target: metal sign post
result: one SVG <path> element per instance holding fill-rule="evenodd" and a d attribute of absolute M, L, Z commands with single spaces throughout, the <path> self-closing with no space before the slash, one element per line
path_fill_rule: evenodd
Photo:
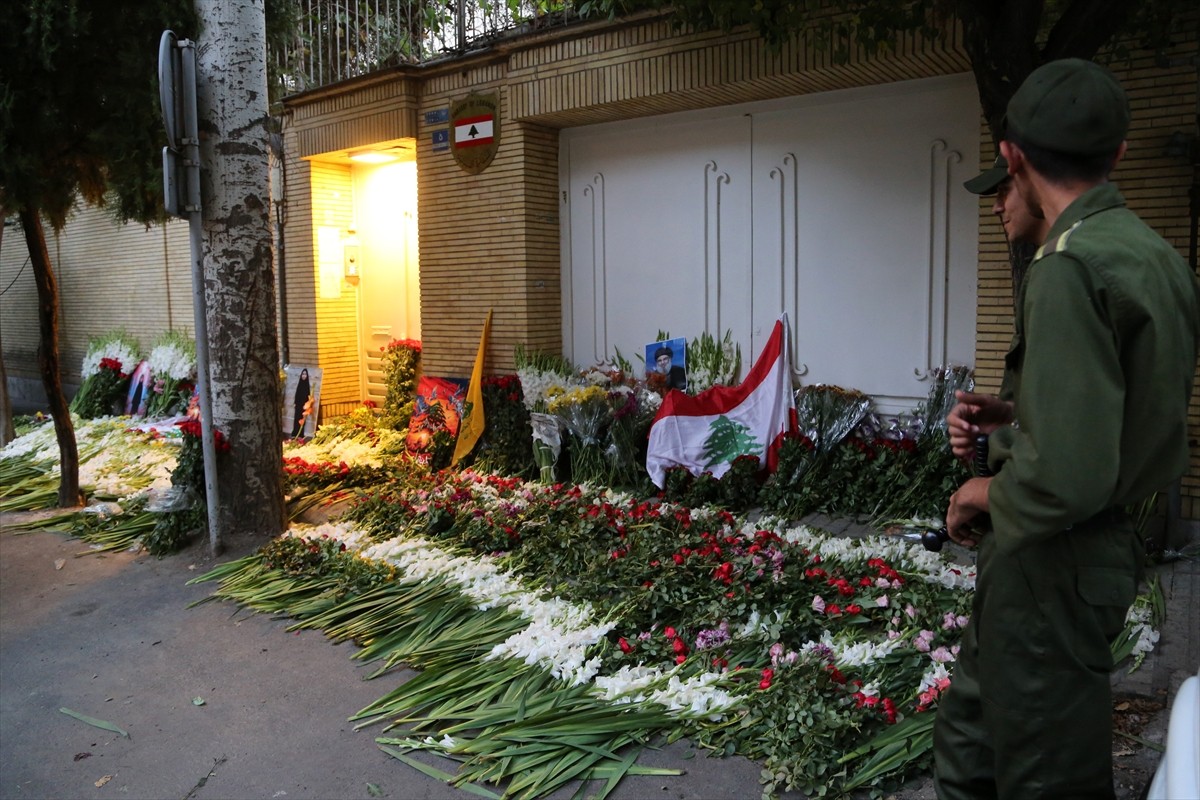
<path fill-rule="evenodd" d="M 219 543 L 217 519 L 218 503 L 216 455 L 211 403 L 206 303 L 203 278 L 200 162 L 196 84 L 195 47 L 191 40 L 178 40 L 172 31 L 166 30 L 160 39 L 158 69 L 160 100 L 169 146 L 163 148 L 164 198 L 167 213 L 189 221 L 197 366 L 197 391 L 200 409 L 209 544 L 212 554 L 218 553 Z"/>

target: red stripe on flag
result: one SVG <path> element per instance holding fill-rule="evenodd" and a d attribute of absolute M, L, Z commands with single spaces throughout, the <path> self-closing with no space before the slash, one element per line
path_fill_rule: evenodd
<path fill-rule="evenodd" d="M 488 115 L 484 115 L 453 120 L 453 125 L 456 127 L 483 122 L 492 121 L 495 115 L 489 114 Z"/>
<path fill-rule="evenodd" d="M 776 367 L 776 362 L 782 355 L 783 343 L 783 322 L 777 321 L 766 345 L 744 381 L 736 387 L 715 386 L 696 396 L 690 396 L 679 390 L 671 390 L 664 399 L 656 416 L 655 421 L 671 415 L 682 416 L 705 416 L 726 414 L 738 406 L 757 389 Z"/>
<path fill-rule="evenodd" d="M 455 143 L 456 148 L 466 148 L 489 144 L 493 142 L 493 137 L 489 137 L 485 138 L 459 141 Z"/>

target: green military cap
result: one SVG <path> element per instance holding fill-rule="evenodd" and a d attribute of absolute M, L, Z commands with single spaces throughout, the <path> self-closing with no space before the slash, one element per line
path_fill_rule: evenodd
<path fill-rule="evenodd" d="M 975 194 L 985 196 L 995 194 L 1000 186 L 1008 177 L 1008 163 L 1003 155 L 998 155 L 995 160 L 993 166 L 983 171 L 979 175 L 963 183 L 966 189 Z"/>
<path fill-rule="evenodd" d="M 1013 139 L 1067 155 L 1094 156 L 1114 153 L 1126 137 L 1130 120 L 1129 102 L 1125 92 L 1111 72 L 1092 62 L 1073 58 L 1049 62 L 1031 73 L 1010 100 L 1007 108 L 1006 123 Z"/>

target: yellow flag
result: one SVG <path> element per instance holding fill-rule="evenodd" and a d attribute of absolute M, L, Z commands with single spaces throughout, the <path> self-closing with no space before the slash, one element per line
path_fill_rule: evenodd
<path fill-rule="evenodd" d="M 471 376 L 466 397 L 466 412 L 461 424 L 451 464 L 455 465 L 471 452 L 483 432 L 485 425 L 482 392 L 482 385 L 485 357 L 492 316 L 490 309 L 484 323 L 478 350 Z"/>

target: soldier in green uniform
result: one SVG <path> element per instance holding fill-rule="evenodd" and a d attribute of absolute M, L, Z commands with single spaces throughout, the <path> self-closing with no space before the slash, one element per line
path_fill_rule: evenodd
<path fill-rule="evenodd" d="M 1070 59 L 1046 64 L 1030 75 L 1010 101 L 1002 150 L 1018 195 L 1050 226 L 1021 287 L 1012 346 L 1006 357 L 1005 397 L 958 404 L 947 420 L 960 448 L 966 435 L 989 434 L 991 477 L 971 478 L 953 495 L 946 516 L 947 531 L 960 544 L 980 544 L 974 608 L 950 687 L 939 710 L 935 734 L 936 789 L 940 798 L 1113 798 L 1111 749 L 1110 642 L 1121 629 L 1140 577 L 1145 550 L 1123 508 L 1167 487 L 1187 468 L 1187 412 L 1200 336 L 1200 286 L 1178 254 L 1129 210 L 1107 176 L 1125 151 L 1130 109 L 1124 92 L 1112 74 L 1092 62 Z M 983 513 L 991 514 L 991 530 L 982 534 L 971 525 Z"/>

